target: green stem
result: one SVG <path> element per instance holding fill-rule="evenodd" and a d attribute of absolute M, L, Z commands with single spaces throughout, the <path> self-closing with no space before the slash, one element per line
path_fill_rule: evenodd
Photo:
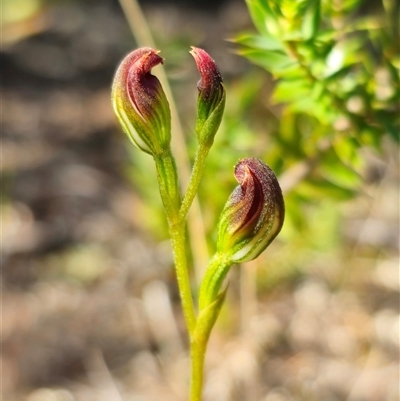
<path fill-rule="evenodd" d="M 207 345 L 207 343 L 192 341 L 191 344 L 191 378 L 190 397 L 190 401 L 202 401 L 202 393 L 204 373 L 204 363 Z"/>
<path fill-rule="evenodd" d="M 186 246 L 185 223 L 178 223 L 169 226 L 175 265 L 177 280 L 184 314 L 186 323 L 190 338 L 192 337 L 196 324 L 196 314 L 193 301 L 188 268 Z"/>
<path fill-rule="evenodd" d="M 196 323 L 196 315 L 193 302 L 187 260 L 186 243 L 185 220 L 179 220 L 180 196 L 178 182 L 178 178 L 175 161 L 170 151 L 163 154 L 154 156 L 161 197 L 166 212 L 171 240 L 178 285 L 182 303 L 182 306 L 189 335 L 192 336 Z"/>
<path fill-rule="evenodd" d="M 206 159 L 208 155 L 210 148 L 203 145 L 204 144 L 199 144 L 193 166 L 192 171 L 187 189 L 181 206 L 180 213 L 180 217 L 181 221 L 185 220 L 189 211 L 191 205 L 197 193 L 198 189 L 203 173 Z"/>
<path fill-rule="evenodd" d="M 199 310 L 201 311 L 215 300 L 220 290 L 223 281 L 230 269 L 232 262 L 225 256 L 218 253 L 217 252 L 211 260 L 208 266 L 204 277 L 201 284 L 199 292 Z"/>
<path fill-rule="evenodd" d="M 207 271 L 201 285 L 199 295 L 199 314 L 197 319 L 195 331 L 191 339 L 191 359 L 192 363 L 191 370 L 191 380 L 190 401 L 202 401 L 202 393 L 204 369 L 204 364 L 208 341 L 210 334 L 218 316 L 224 301 L 225 291 L 220 293 L 220 287 L 232 263 L 229 260 L 226 256 L 217 253 L 211 260 L 208 266 Z"/>
<path fill-rule="evenodd" d="M 154 159 L 156 167 L 161 198 L 165 209 L 169 225 L 177 224 L 178 218 L 178 213 L 180 205 L 180 197 L 176 164 L 171 152 L 167 152 L 159 155 L 154 155 Z"/>

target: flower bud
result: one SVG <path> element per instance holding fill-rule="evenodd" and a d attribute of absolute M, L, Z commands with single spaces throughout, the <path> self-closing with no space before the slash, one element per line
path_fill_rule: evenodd
<path fill-rule="evenodd" d="M 199 48 L 192 47 L 191 53 L 194 58 L 201 77 L 197 85 L 199 93 L 198 98 L 196 128 L 196 132 L 199 143 L 204 143 L 209 146 L 211 146 L 222 119 L 225 105 L 225 90 L 220 73 L 214 61 L 207 52 Z"/>
<path fill-rule="evenodd" d="M 284 203 L 282 193 L 276 177 L 273 171 L 259 159 L 249 158 L 240 161 L 235 167 L 235 176 L 239 184 L 232 193 L 224 207 L 220 219 L 218 227 L 217 252 L 228 257 L 231 262 L 241 262 L 253 260 L 268 246 L 281 230 L 284 219 Z"/>
<path fill-rule="evenodd" d="M 158 79 L 150 73 L 151 69 L 157 65 L 162 64 L 163 60 L 156 51 L 150 48 L 143 47 L 135 50 L 126 56 L 120 65 L 115 75 L 112 87 L 112 102 L 115 113 L 124 131 L 135 145 L 149 154 L 157 155 L 170 148 L 171 132 L 171 119 L 169 105 L 160 83 Z"/>

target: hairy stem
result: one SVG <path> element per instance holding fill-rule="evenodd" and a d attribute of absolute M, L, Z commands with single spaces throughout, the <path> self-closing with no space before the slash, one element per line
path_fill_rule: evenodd
<path fill-rule="evenodd" d="M 191 378 L 190 397 L 190 401 L 202 401 L 202 393 L 204 373 L 204 365 L 207 343 L 192 341 L 191 344 L 191 363 L 192 361 L 191 370 Z"/>
<path fill-rule="evenodd" d="M 177 224 L 178 219 L 178 211 L 180 207 L 180 196 L 177 171 L 174 158 L 170 152 L 154 156 L 161 198 L 165 209 L 169 225 Z"/>
<path fill-rule="evenodd" d="M 193 301 L 188 268 L 186 247 L 185 224 L 177 223 L 169 226 L 175 265 L 177 279 L 181 300 L 184 315 L 190 338 L 192 337 L 196 324 L 196 314 Z"/>
<path fill-rule="evenodd" d="M 206 159 L 209 152 L 209 148 L 205 147 L 200 144 L 198 149 L 196 155 L 189 183 L 181 206 L 180 213 L 180 218 L 182 221 L 186 219 L 190 208 L 197 193 L 198 189 L 203 173 Z"/>
<path fill-rule="evenodd" d="M 154 157 L 161 196 L 163 202 L 167 217 L 174 259 L 177 279 L 184 314 L 189 335 L 192 336 L 196 323 L 196 315 L 193 302 L 187 259 L 185 220 L 179 219 L 180 199 L 177 170 L 175 165 L 175 161 L 171 153 L 158 155 Z"/>
<path fill-rule="evenodd" d="M 226 276 L 232 263 L 232 262 L 223 255 L 217 253 L 210 261 L 203 279 L 201 285 L 199 292 L 199 308 L 200 312 L 215 300 L 218 294 L 221 287 L 222 283 Z"/>

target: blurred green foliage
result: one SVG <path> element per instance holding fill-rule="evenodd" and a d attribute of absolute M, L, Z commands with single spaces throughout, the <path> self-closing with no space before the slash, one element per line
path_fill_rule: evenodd
<path fill-rule="evenodd" d="M 287 104 L 287 109 L 314 119 L 326 129 L 320 129 L 315 140 L 328 136 L 339 147 L 338 152 L 346 163 L 352 164 L 350 149 L 355 149 L 361 145 L 371 145 L 380 148 L 382 134 L 388 133 L 397 141 L 399 140 L 398 121 L 399 80 L 398 75 L 399 62 L 398 21 L 398 3 L 393 0 L 387 0 L 382 3 L 374 2 L 363 10 L 361 0 L 339 1 L 304 0 L 290 1 L 247 0 L 249 11 L 258 34 L 240 34 L 235 40 L 241 45 L 240 53 L 251 61 L 267 70 L 278 80 L 273 97 L 275 101 Z M 346 144 L 336 143 L 337 137 L 346 138 Z M 298 137 L 296 142 L 291 145 L 300 145 Z M 347 152 L 341 151 L 346 146 Z"/>
<path fill-rule="evenodd" d="M 383 136 L 389 134 L 397 143 L 399 139 L 399 81 L 398 70 L 400 62 L 397 21 L 399 4 L 393 0 L 364 4 L 362 0 L 325 1 L 319 0 L 275 1 L 267 0 L 247 0 L 247 5 L 257 33 L 243 33 L 237 36 L 236 42 L 241 45 L 239 53 L 269 72 L 276 80 L 272 101 L 285 104 L 278 138 L 274 141 L 278 152 L 286 158 L 282 171 L 286 170 L 293 162 L 325 153 L 318 166 L 321 177 L 341 187 L 352 188 L 357 184 L 357 173 L 362 164 L 357 150 L 363 146 L 372 146 L 380 151 Z M 317 179 L 316 186 L 322 185 L 321 181 Z"/>

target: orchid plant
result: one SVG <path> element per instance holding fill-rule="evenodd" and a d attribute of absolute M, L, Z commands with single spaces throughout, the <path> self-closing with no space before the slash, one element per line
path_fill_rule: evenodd
<path fill-rule="evenodd" d="M 197 85 L 198 93 L 196 132 L 198 146 L 188 187 L 183 194 L 179 186 L 179 174 L 171 148 L 171 116 L 168 102 L 158 78 L 151 74 L 151 69 L 164 62 L 156 50 L 145 47 L 133 51 L 125 57 L 117 70 L 112 87 L 112 100 L 113 108 L 123 130 L 135 146 L 152 157 L 156 166 L 159 189 L 167 220 L 174 258 L 176 274 L 190 344 L 191 366 L 191 378 L 190 401 L 202 401 L 204 362 L 209 336 L 222 307 L 227 289 L 223 284 L 232 264 L 253 260 L 264 250 L 279 233 L 283 225 L 285 210 L 281 189 L 274 173 L 263 161 L 253 158 L 246 158 L 239 161 L 235 167 L 234 173 L 239 185 L 235 188 L 225 204 L 218 222 L 216 252 L 209 263 L 197 294 L 197 303 L 191 286 L 186 235 L 187 215 L 198 190 L 207 157 L 223 117 L 226 93 L 221 75 L 213 59 L 204 50 L 192 47 L 191 53 L 196 63 L 201 78 Z"/>

